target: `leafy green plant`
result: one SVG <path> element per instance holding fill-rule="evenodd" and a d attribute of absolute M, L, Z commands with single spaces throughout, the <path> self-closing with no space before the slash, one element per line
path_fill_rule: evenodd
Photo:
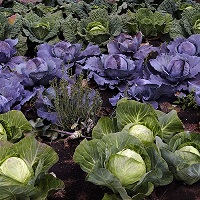
<path fill-rule="evenodd" d="M 174 103 L 180 105 L 183 110 L 185 110 L 187 108 L 191 108 L 198 109 L 198 107 L 197 103 L 195 99 L 195 92 L 193 89 L 190 93 L 189 91 L 189 94 L 186 95 L 181 97 L 178 96 L 178 98 L 175 102 L 174 100 Z"/>
<path fill-rule="evenodd" d="M 108 187 L 114 194 L 105 194 L 103 199 L 121 199 L 125 200 L 142 199 L 146 196 L 150 195 L 154 188 L 156 186 L 169 184 L 172 180 L 172 175 L 169 171 L 167 164 L 160 156 L 156 149 L 151 146 L 145 148 L 141 142 L 135 137 L 127 133 L 121 132 L 111 133 L 105 135 L 100 139 L 94 139 L 89 141 L 85 139 L 82 141 L 76 149 L 73 157 L 74 161 L 79 164 L 83 171 L 84 171 L 88 174 L 86 180 L 98 185 Z"/>
<path fill-rule="evenodd" d="M 83 76 L 80 76 L 72 85 L 70 82 L 63 79 L 58 83 L 56 79 L 51 83 L 51 85 L 55 91 L 55 97 L 54 104 L 58 119 L 57 124 L 60 128 L 67 131 L 76 130 L 81 130 L 81 133 L 86 134 L 90 133 L 93 127 L 97 120 L 97 114 L 102 104 L 102 101 L 99 92 L 92 89 L 87 85 L 86 80 L 83 79 Z"/>
<path fill-rule="evenodd" d="M 170 34 L 171 38 L 184 37 L 188 37 L 193 34 L 199 34 L 200 32 L 199 21 L 200 23 L 200 13 L 199 15 L 200 9 L 200 4 L 198 3 L 196 3 L 195 6 L 191 6 L 183 10 L 183 11 L 181 15 L 181 19 L 179 20 L 174 19 L 172 25 L 170 32 Z"/>
<path fill-rule="evenodd" d="M 129 11 L 123 16 L 124 28 L 128 33 L 135 34 L 140 31 L 141 31 L 145 38 L 155 37 L 158 38 L 163 35 L 169 33 L 171 26 L 172 21 L 172 17 L 171 14 L 158 12 L 158 11 L 153 12 L 151 9 L 147 8 L 140 8 L 134 13 Z"/>
<path fill-rule="evenodd" d="M 71 42 L 76 42 L 74 41 L 80 40 L 87 43 L 92 42 L 101 45 L 105 45 L 109 40 L 110 39 L 120 34 L 122 29 L 122 21 L 120 16 L 118 15 L 109 15 L 107 10 L 106 9 L 98 8 L 99 9 L 95 9 L 90 12 L 88 17 L 83 18 L 79 21 L 71 15 L 67 16 L 67 18 L 63 21 L 62 26 L 63 34 L 65 39 Z"/>
<path fill-rule="evenodd" d="M 116 116 L 112 118 L 106 117 L 101 117 L 94 128 L 92 132 L 93 138 L 100 139 L 105 135 L 109 134 L 112 132 L 116 132 L 120 131 L 128 133 L 133 135 L 143 142 L 144 144 L 151 143 L 155 141 L 155 136 L 157 135 L 164 139 L 164 141 L 169 141 L 170 138 L 177 133 L 183 131 L 183 125 L 177 114 L 175 110 L 173 110 L 166 114 L 160 111 L 156 111 L 151 105 L 138 102 L 133 100 L 129 100 L 125 98 L 122 99 L 117 102 L 116 112 Z"/>
<path fill-rule="evenodd" d="M 11 111 L 9 111 L 3 114 L 0 114 L 0 140 L 7 140 L 11 142 L 15 142 L 18 141 L 23 137 L 24 137 L 23 133 L 32 131 L 32 127 L 28 120 L 26 119 L 24 115 L 21 111 L 13 110 Z"/>
<path fill-rule="evenodd" d="M 8 8 L 1 8 L 0 11 L 0 28 L 1 26 L 0 33 L 0 40 L 3 40 L 9 38 L 16 38 L 20 33 L 22 25 L 22 18 L 19 14 L 15 14 L 12 9 Z"/>
<path fill-rule="evenodd" d="M 104 199 L 121 199 L 125 200 L 138 199 L 142 199 L 146 196 L 150 195 L 155 186 L 169 184 L 173 178 L 166 162 L 161 156 L 154 142 L 158 136 L 168 143 L 172 136 L 183 130 L 183 125 L 174 110 L 166 114 L 160 111 L 155 111 L 151 105 L 142 103 L 124 98 L 118 101 L 116 109 L 116 114 L 113 118 L 105 117 L 101 117 L 92 132 L 92 140 L 89 141 L 85 139 L 79 144 L 75 151 L 73 158 L 75 162 L 79 164 L 82 169 L 88 174 L 86 180 L 98 185 L 105 186 L 111 189 L 115 195 L 105 194 Z"/>
<path fill-rule="evenodd" d="M 55 39 L 59 31 L 60 25 L 60 21 L 62 18 L 62 12 L 60 11 L 58 11 L 54 13 L 48 13 L 45 15 L 41 17 L 36 14 L 32 12 L 27 13 L 24 17 L 23 22 L 23 31 L 26 36 L 33 42 L 42 43 Z"/>
<path fill-rule="evenodd" d="M 167 161 L 168 165 L 176 180 L 182 181 L 190 185 L 200 180 L 200 148 L 200 134 L 194 133 L 185 132 L 181 132 L 171 138 L 168 144 L 163 143 L 160 139 L 161 138 L 157 138 L 157 145 L 161 152 L 162 157 Z"/>
<path fill-rule="evenodd" d="M 47 199 L 48 194 L 50 191 L 59 189 L 63 188 L 63 182 L 48 172 L 49 169 L 58 161 L 58 157 L 56 153 L 49 145 L 43 144 L 39 142 L 32 136 L 27 136 L 18 142 L 14 144 L 7 141 L 0 141 L 0 149 L 1 153 L 0 158 L 0 199 L 28 199 L 43 200 Z"/>

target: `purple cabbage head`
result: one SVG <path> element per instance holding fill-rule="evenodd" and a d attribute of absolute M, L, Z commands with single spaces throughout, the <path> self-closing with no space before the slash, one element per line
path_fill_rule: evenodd
<path fill-rule="evenodd" d="M 133 58 L 131 59 L 142 61 L 147 57 L 150 52 L 155 51 L 159 51 L 159 48 L 155 47 L 152 46 L 147 43 L 146 44 L 142 44 L 142 34 L 143 33 L 139 32 L 134 36 L 128 35 L 129 34 L 122 33 L 107 44 L 107 46 L 109 54 L 123 54 L 127 56 Z"/>
<path fill-rule="evenodd" d="M 53 61 L 55 60 L 49 59 L 43 60 L 42 58 L 36 57 L 32 59 L 28 59 L 25 57 L 19 56 L 15 56 L 17 57 L 13 57 L 7 64 L 11 70 L 16 71 L 21 77 L 21 81 L 24 86 L 44 85 L 48 85 L 50 80 L 54 79 L 53 78 L 61 76 L 61 70 L 59 71 L 60 64 L 59 66 L 56 65 L 58 64 Z"/>
<path fill-rule="evenodd" d="M 100 53 L 100 48 L 96 45 L 92 45 L 91 43 L 87 46 L 85 50 L 81 50 L 82 47 L 81 44 L 72 44 L 68 42 L 64 41 L 62 41 L 54 45 L 51 45 L 47 43 L 39 45 L 38 48 L 37 56 L 43 58 L 51 58 L 49 57 L 60 59 L 68 68 L 74 65 L 74 62 L 78 61 L 84 58 L 91 56 L 99 55 Z"/>
<path fill-rule="evenodd" d="M 107 46 L 109 54 L 115 54 L 132 53 L 136 53 L 139 48 L 142 42 L 142 33 L 140 32 L 138 32 L 134 37 L 130 35 L 123 33 L 122 33 L 107 44 Z"/>
<path fill-rule="evenodd" d="M 125 90 L 126 84 L 127 86 L 128 81 L 133 79 L 141 74 L 142 69 L 141 71 L 142 66 L 136 65 L 134 61 L 126 57 L 125 55 L 121 54 L 114 54 L 110 55 L 103 55 L 100 57 L 92 57 L 87 59 L 84 68 L 85 69 L 89 71 L 89 78 L 93 78 L 100 87 L 102 89 L 108 85 L 112 90 L 116 87 L 121 91 Z"/>
<path fill-rule="evenodd" d="M 57 77 L 61 78 L 68 79 L 68 69 L 72 67 L 76 68 L 75 69 L 75 73 L 78 74 L 82 73 L 83 67 L 85 63 L 86 58 L 93 56 L 97 56 L 101 53 L 100 49 L 98 45 L 94 45 L 90 43 L 84 50 L 81 50 L 82 46 L 79 44 L 72 44 L 68 42 L 64 41 L 62 41 L 54 45 L 51 45 L 47 43 L 39 45 L 38 48 L 37 56 L 47 61 L 51 60 L 56 63 L 57 67 L 58 68 L 59 68 Z"/>
<path fill-rule="evenodd" d="M 156 59 L 152 59 L 151 58 L 150 63 L 153 68 L 165 81 L 169 81 L 170 83 L 175 85 L 179 84 L 183 81 L 185 80 L 194 79 L 197 74 L 200 73 L 200 57 L 180 54 L 172 55 L 163 53 L 158 55 Z"/>
<path fill-rule="evenodd" d="M 15 45 L 17 44 L 18 40 L 16 39 L 7 39 L 3 41 L 0 41 L 0 63 L 5 63 L 9 61 L 16 52 Z"/>
<path fill-rule="evenodd" d="M 188 38 L 187 39 L 183 37 L 177 38 L 170 42 L 168 46 L 167 44 L 167 49 L 168 49 L 170 54 L 177 54 L 175 53 L 186 54 L 192 56 L 200 56 L 200 34 L 194 34 L 196 35 L 192 35 Z"/>

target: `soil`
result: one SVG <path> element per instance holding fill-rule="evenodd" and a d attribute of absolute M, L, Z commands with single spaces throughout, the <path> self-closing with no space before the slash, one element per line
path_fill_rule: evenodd
<path fill-rule="evenodd" d="M 60 190 L 50 196 L 47 200 L 102 200 L 105 192 L 110 192 L 107 188 L 100 187 L 89 182 L 85 181 L 86 175 L 81 169 L 78 165 L 73 162 L 73 156 L 75 149 L 80 143 L 81 139 L 73 140 L 69 141 L 67 147 L 64 144 L 63 138 L 55 141 L 50 142 L 46 142 L 55 149 L 59 157 L 59 161 L 52 167 L 50 171 L 55 172 L 56 176 L 64 181 L 65 187 L 63 190 Z M 194 184 L 190 186 L 177 181 L 173 181 L 172 183 L 166 186 L 157 187 L 150 196 L 145 198 L 145 200 L 200 200 L 200 182 Z M 184 110 L 178 109 L 178 114 L 185 126 L 185 130 L 193 132 L 200 132 L 199 128 L 200 116 L 200 111 L 191 109 Z M 168 103 L 160 106 L 161 110 L 163 110 L 167 112 L 166 108 L 170 107 Z"/>

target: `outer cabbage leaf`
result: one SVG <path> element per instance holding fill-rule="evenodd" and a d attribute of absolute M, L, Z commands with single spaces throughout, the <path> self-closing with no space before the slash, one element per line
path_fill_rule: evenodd
<path fill-rule="evenodd" d="M 87 173 L 91 173 L 95 168 L 102 168 L 103 166 L 101 162 L 102 162 L 101 157 L 100 157 L 96 147 L 97 145 L 98 140 L 93 140 L 89 141 L 85 139 L 84 139 L 76 149 L 74 154 L 73 157 L 74 161 L 79 164 L 80 164 L 81 169 Z M 83 152 L 85 152 L 85 154 L 83 157 Z"/>
<path fill-rule="evenodd" d="M 5 63 L 9 61 L 13 56 L 15 53 L 16 55 L 16 49 L 15 47 L 18 41 L 17 39 L 5 39 L 4 41 L 0 41 L 0 63 Z"/>
<path fill-rule="evenodd" d="M 32 127 L 28 120 L 26 119 L 24 115 L 21 111 L 13 110 L 8 112 L 7 112 L 3 114 L 0 114 L 0 120 L 7 122 L 7 126 L 6 130 L 9 129 L 7 132 L 7 139 L 12 142 L 13 142 L 21 138 L 23 133 L 26 131 L 31 131 L 32 129 Z"/>
<path fill-rule="evenodd" d="M 119 128 L 119 130 L 122 130 L 125 126 L 126 125 L 130 123 L 137 124 L 142 124 L 146 126 L 152 131 L 154 135 L 161 134 L 161 129 L 159 124 L 158 121 L 156 113 L 154 109 L 151 105 L 142 103 L 132 100 L 128 100 L 125 98 L 118 101 L 116 111 L 117 124 Z"/>
<path fill-rule="evenodd" d="M 77 36 L 76 38 L 77 30 L 78 20 L 71 15 L 68 15 L 66 19 L 65 17 L 65 20 L 62 21 L 61 27 L 64 37 L 67 41 L 72 42 L 72 43 L 77 42 Z"/>
<path fill-rule="evenodd" d="M 163 135 L 163 140 L 166 142 L 168 142 L 171 138 L 174 135 L 179 132 L 185 131 L 184 130 L 184 126 L 180 119 L 179 118 L 176 111 L 174 110 L 173 110 L 166 114 L 162 113 L 164 114 L 158 118 L 159 122 Z"/>
<path fill-rule="evenodd" d="M 3 113 L 8 111 L 12 108 L 13 110 L 15 106 L 18 106 L 24 97 L 25 94 L 26 96 L 26 91 L 25 91 L 23 86 L 21 83 L 22 80 L 20 76 L 13 72 L 13 73 L 8 70 L 9 71 L 5 70 L 1 72 L 0 83 L 0 88 L 1 92 L 0 99 L 0 112 Z"/>
<path fill-rule="evenodd" d="M 92 134 L 92 138 L 101 139 L 104 135 L 112 133 L 117 132 L 116 119 L 111 119 L 108 117 L 101 117 L 98 121 L 94 128 L 93 127 Z"/>

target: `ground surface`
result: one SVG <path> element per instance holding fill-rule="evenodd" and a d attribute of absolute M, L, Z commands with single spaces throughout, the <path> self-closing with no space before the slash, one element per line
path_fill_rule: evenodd
<path fill-rule="evenodd" d="M 74 140 L 69 142 L 69 146 L 67 147 L 64 146 L 63 140 L 54 141 L 48 144 L 53 147 L 58 154 L 60 159 L 58 163 L 52 167 L 51 171 L 53 171 L 57 176 L 59 178 L 63 180 L 65 184 L 65 189 L 61 190 L 49 197 L 49 200 L 102 200 L 103 196 L 106 189 L 85 181 L 86 174 L 81 170 L 79 166 L 73 162 L 73 157 L 74 151 L 77 145 L 81 142 L 80 138 L 79 140 Z M 200 200 L 200 182 L 192 185 L 191 186 L 185 185 L 182 182 L 174 182 L 166 186 L 156 188 L 149 198 L 148 196 L 145 200 Z M 179 109 L 178 114 L 185 126 L 185 129 L 191 131 L 196 132 L 200 132 L 199 128 L 200 116 L 200 111 L 190 110 L 180 111 Z M 162 109 L 167 109 L 171 106 L 163 105 Z"/>

